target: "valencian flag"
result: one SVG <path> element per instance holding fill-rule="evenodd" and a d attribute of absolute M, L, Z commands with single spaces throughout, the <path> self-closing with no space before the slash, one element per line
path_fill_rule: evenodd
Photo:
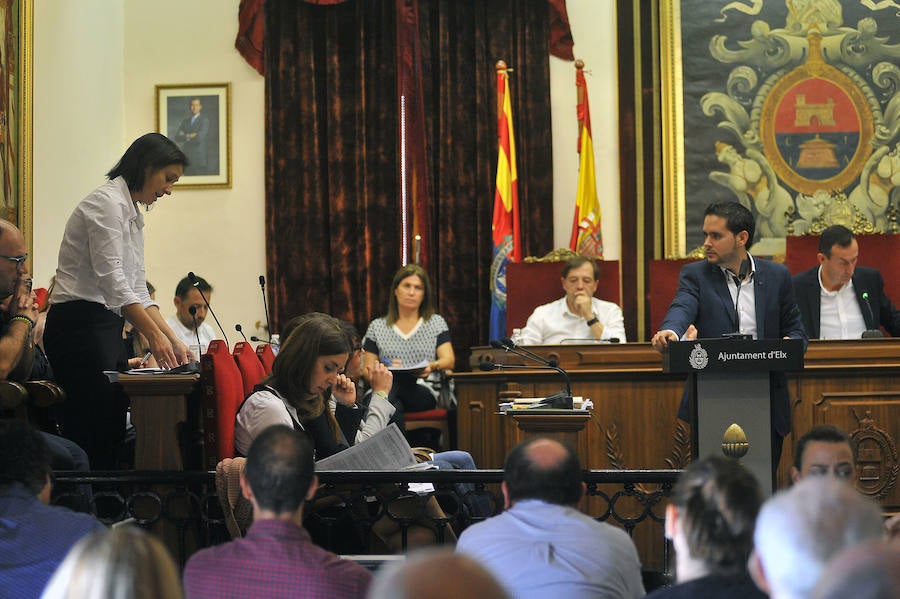
<path fill-rule="evenodd" d="M 603 258 L 603 250 L 601 224 L 601 211 L 596 189 L 594 158 L 587 89 L 583 71 L 584 61 L 578 60 L 575 64 L 576 68 L 577 110 L 579 129 L 578 147 L 579 157 L 579 171 L 573 227 L 570 243 L 570 249 L 583 256 Z"/>
<path fill-rule="evenodd" d="M 492 299 L 490 325 L 490 340 L 506 337 L 506 266 L 509 260 L 519 261 L 521 256 L 516 157 L 511 103 L 509 93 L 508 70 L 504 61 L 498 61 L 497 67 L 498 113 L 498 156 L 492 225 L 493 257 L 490 272 L 490 284 Z"/>

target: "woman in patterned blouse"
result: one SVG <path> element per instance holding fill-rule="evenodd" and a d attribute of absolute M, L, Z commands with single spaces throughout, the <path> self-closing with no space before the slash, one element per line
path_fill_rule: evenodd
<path fill-rule="evenodd" d="M 394 382 L 391 395 L 398 399 L 406 413 L 434 409 L 440 388 L 440 373 L 454 367 L 455 358 L 446 321 L 435 312 L 434 297 L 429 277 L 423 268 L 416 264 L 410 264 L 398 270 L 393 277 L 387 315 L 376 319 L 369 325 L 364 341 L 366 367 L 370 367 L 380 359 L 394 369 Z M 423 365 L 409 372 L 399 371 L 396 368 L 411 368 L 417 365 Z"/>

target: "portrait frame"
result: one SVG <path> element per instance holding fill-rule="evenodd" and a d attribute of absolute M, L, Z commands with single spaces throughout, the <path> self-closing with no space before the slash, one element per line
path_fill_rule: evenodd
<path fill-rule="evenodd" d="M 189 163 L 175 187 L 179 189 L 220 189 L 231 188 L 231 83 L 172 84 L 159 84 L 155 86 L 156 106 L 156 130 L 174 141 L 187 155 Z M 195 106 L 199 109 L 194 113 Z"/>
<path fill-rule="evenodd" d="M 711 202 L 740 201 L 757 213 L 757 232 L 761 232 L 761 219 L 768 220 L 770 234 L 762 233 L 754 249 L 758 255 L 777 257 L 784 254 L 784 236 L 812 233 L 827 224 L 844 224 L 838 217 L 851 221 L 858 232 L 891 232 L 884 223 L 891 221 L 891 212 L 879 214 L 875 208 L 887 204 L 896 212 L 898 199 L 885 202 L 868 194 L 873 189 L 866 174 L 874 172 L 878 159 L 897 145 L 897 138 L 877 137 L 878 130 L 894 131 L 889 102 L 898 103 L 896 86 L 882 85 L 884 75 L 871 75 L 888 70 L 877 53 L 900 42 L 900 22 L 886 4 L 857 4 L 823 0 L 820 13 L 793 14 L 784 1 L 764 0 L 737 3 L 726 0 L 662 0 L 660 4 L 660 100 L 662 123 L 663 252 L 666 258 L 683 257 L 702 244 L 703 209 Z M 774 121 L 773 107 L 796 109 L 797 90 L 816 92 L 829 85 L 835 91 L 831 94 L 854 110 L 836 110 L 837 116 L 853 113 L 856 129 L 850 130 L 850 142 L 834 145 L 832 172 L 807 176 L 802 173 L 823 164 L 806 165 L 784 148 L 808 135 L 797 122 L 793 131 Z M 726 183 L 734 172 L 738 158 L 743 165 L 760 166 L 765 176 L 756 178 L 779 207 L 763 218 L 749 177 L 741 195 Z M 760 44 L 769 44 L 770 55 L 753 54 Z M 822 31 L 821 42 L 813 42 L 810 35 L 814 29 Z M 832 5 L 838 8 L 837 16 L 828 12 Z M 784 214 L 791 215 L 778 222 L 772 219 Z M 827 58 L 815 63 L 815 54 Z M 835 133 L 845 136 L 846 126 Z M 888 188 L 892 183 L 874 182 Z M 844 34 L 848 43 L 839 44 Z"/>
<path fill-rule="evenodd" d="M 0 60 L 4 61 L 2 71 L 5 75 L 1 110 L 2 138 L 9 143 L 2 144 L 2 182 L 3 218 L 17 225 L 24 234 L 27 249 L 31 254 L 33 233 L 33 200 L 32 171 L 33 165 L 32 100 L 33 74 L 32 70 L 33 34 L 33 0 L 2 0 L 0 4 L 4 39 L 13 41 L 0 48 Z M 7 49 L 12 53 L 8 56 Z"/>

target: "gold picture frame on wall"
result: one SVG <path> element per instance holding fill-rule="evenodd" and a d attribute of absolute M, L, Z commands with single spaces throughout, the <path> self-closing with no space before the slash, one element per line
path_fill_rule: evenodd
<path fill-rule="evenodd" d="M 0 0 L 0 18 L 4 42 L 0 47 L 0 71 L 4 80 L 2 84 L 3 96 L 0 101 L 0 189 L 3 205 L 3 218 L 16 224 L 24 234 L 27 248 L 31 253 L 33 212 L 32 163 L 32 56 L 33 0 Z"/>
<path fill-rule="evenodd" d="M 175 187 L 182 189 L 212 189 L 231 188 L 231 144 L 230 83 L 206 83 L 202 84 L 169 84 L 156 86 L 156 130 L 174 141 L 185 153 L 190 162 Z"/>

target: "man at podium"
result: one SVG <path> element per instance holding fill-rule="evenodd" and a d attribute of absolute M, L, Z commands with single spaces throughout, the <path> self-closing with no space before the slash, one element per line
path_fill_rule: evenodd
<path fill-rule="evenodd" d="M 807 339 L 795 299 L 790 274 L 785 266 L 753 257 L 748 253 L 755 231 L 755 223 L 752 213 L 738 202 L 709 204 L 704 213 L 703 233 L 706 259 L 685 265 L 681 270 L 678 289 L 659 330 L 651 339 L 652 347 L 662 352 L 670 342 L 678 341 L 692 323 L 696 326 L 698 338 L 717 338 L 733 334 L 748 335 L 754 339 L 803 339 L 805 348 Z M 776 468 L 780 457 L 783 438 L 790 432 L 790 414 L 786 376 L 781 372 L 771 374 L 772 426 L 772 460 Z M 679 418 L 689 421 L 688 392 L 684 393 L 678 413 Z"/>

